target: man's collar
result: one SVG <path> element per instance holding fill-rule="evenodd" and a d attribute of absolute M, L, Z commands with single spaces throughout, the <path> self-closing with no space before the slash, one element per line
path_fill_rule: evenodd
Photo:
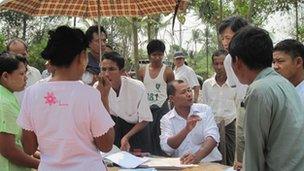
<path fill-rule="evenodd" d="M 183 118 L 176 112 L 175 107 L 174 107 L 171 112 L 170 112 L 168 117 L 170 118 L 168 119 L 176 118 L 181 119 L 185 119 Z M 194 106 L 193 108 L 193 104 L 190 108 L 190 111 L 188 116 L 198 113 L 199 113 L 199 109 L 198 111 Z"/>
<path fill-rule="evenodd" d="M 303 80 L 295 87 L 297 88 L 304 87 L 304 80 Z"/>
<path fill-rule="evenodd" d="M 185 67 L 187 65 L 184 64 L 179 67 L 175 67 L 175 69 L 176 71 L 181 69 Z"/>
<path fill-rule="evenodd" d="M 210 78 L 212 78 L 211 81 L 211 85 L 212 87 L 216 86 L 220 87 L 216 81 L 215 76 L 217 75 L 215 74 Z M 222 86 L 224 85 L 229 86 L 228 81 L 228 80 L 227 78 L 225 82 Z"/>
<path fill-rule="evenodd" d="M 278 73 L 276 72 L 275 72 L 273 68 L 269 67 L 268 67 L 264 69 L 260 72 L 258 74 L 254 80 L 255 81 L 259 80 L 259 79 L 263 78 L 272 73 Z"/>

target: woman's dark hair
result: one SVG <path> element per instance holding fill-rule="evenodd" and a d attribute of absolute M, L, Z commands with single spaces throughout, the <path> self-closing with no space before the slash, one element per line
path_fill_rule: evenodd
<path fill-rule="evenodd" d="M 112 61 L 116 63 L 119 69 L 120 70 L 124 68 L 125 61 L 123 57 L 120 57 L 122 56 L 118 53 L 113 51 L 114 52 L 110 52 L 106 53 L 102 56 L 102 60 L 103 60 L 107 59 Z"/>
<path fill-rule="evenodd" d="M 0 74 L 1 76 L 4 72 L 11 73 L 16 70 L 18 69 L 19 65 L 21 62 L 25 64 L 26 59 L 23 57 L 22 57 L 5 52 L 2 52 L 0 55 Z"/>
<path fill-rule="evenodd" d="M 83 32 L 79 29 L 77 29 L 71 28 L 67 26 L 59 26 L 55 31 L 51 31 L 49 32 L 49 36 L 50 36 L 46 47 L 42 52 L 41 54 L 42 58 L 47 59 L 45 60 L 50 60 L 51 65 L 57 66 L 60 67 L 69 67 L 77 55 L 79 54 L 88 47 L 88 42 Z"/>

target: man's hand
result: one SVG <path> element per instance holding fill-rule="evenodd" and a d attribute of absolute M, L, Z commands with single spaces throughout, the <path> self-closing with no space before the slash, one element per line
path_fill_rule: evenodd
<path fill-rule="evenodd" d="M 37 150 L 33 155 L 34 158 L 39 159 L 40 159 L 41 153 L 40 155 L 40 151 Z"/>
<path fill-rule="evenodd" d="M 180 159 L 181 164 L 195 164 L 199 163 L 198 157 L 194 154 L 190 153 L 186 153 L 188 154 L 183 155 Z"/>
<path fill-rule="evenodd" d="M 99 74 L 98 79 L 98 85 L 97 83 L 96 89 L 100 91 L 101 97 L 102 102 L 107 111 L 110 112 L 109 103 L 109 102 L 108 98 L 111 87 L 112 86 L 110 81 L 107 77 L 102 74 Z"/>
<path fill-rule="evenodd" d="M 110 89 L 112 85 L 111 84 L 111 83 L 107 77 L 101 74 L 100 73 L 97 79 L 98 79 L 98 84 L 96 88 L 100 91 L 102 96 L 108 96 L 109 94 Z"/>
<path fill-rule="evenodd" d="M 242 163 L 237 161 L 236 160 L 233 166 L 235 171 L 236 170 L 241 170 L 242 168 Z"/>
<path fill-rule="evenodd" d="M 190 132 L 196 125 L 197 122 L 201 120 L 201 118 L 199 116 L 195 115 L 190 115 L 187 119 L 186 129 Z"/>
<path fill-rule="evenodd" d="M 120 149 L 123 151 L 129 151 L 130 149 L 129 139 L 128 138 L 124 136 L 121 140 L 121 145 Z"/>

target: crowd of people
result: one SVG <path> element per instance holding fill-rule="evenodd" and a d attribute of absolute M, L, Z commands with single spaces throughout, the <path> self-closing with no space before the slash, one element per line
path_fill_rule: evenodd
<path fill-rule="evenodd" d="M 301 42 L 291 39 L 284 40 L 274 45 L 267 30 L 253 26 L 241 17 L 234 16 L 223 20 L 218 29 L 223 49 L 216 50 L 212 55 L 213 76 L 204 81 L 200 95 L 200 86 L 194 70 L 185 63 L 186 55 L 181 51 L 175 52 L 173 56 L 174 67 L 167 66 L 162 62 L 166 49 L 164 42 L 156 39 L 150 41 L 147 46 L 148 64 L 138 70 L 138 79 L 130 78 L 125 70 L 125 58 L 108 45 L 106 29 L 100 26 L 100 35 L 98 26 L 92 26 L 84 33 L 79 29 L 62 26 L 50 32 L 47 44 L 40 56 L 46 60 L 46 69 L 43 75 L 28 63 L 28 46 L 22 39 L 14 39 L 8 42 L 7 51 L 0 54 L 0 170 L 11 171 L 36 169 L 41 170 L 106 170 L 100 152 L 109 152 L 114 145 L 124 151 L 149 154 L 168 157 L 180 157 L 181 164 L 190 164 L 204 162 L 216 162 L 232 166 L 237 170 L 304 170 L 304 147 L 304 63 L 304 46 Z M 221 124 L 224 128 L 224 137 L 219 137 Z M 225 150 L 217 148 L 222 145 Z"/>

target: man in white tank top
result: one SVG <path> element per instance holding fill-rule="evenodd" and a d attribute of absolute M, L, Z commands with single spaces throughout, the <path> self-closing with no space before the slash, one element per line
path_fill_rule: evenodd
<path fill-rule="evenodd" d="M 138 76 L 139 80 L 143 81 L 147 91 L 148 99 L 153 116 L 153 122 L 150 122 L 149 124 L 151 135 L 152 145 L 151 150 L 153 155 L 164 155 L 160 147 L 160 142 L 159 138 L 160 132 L 160 120 L 164 114 L 166 114 L 169 110 L 167 99 L 167 83 L 168 83 L 174 80 L 174 74 L 171 68 L 168 67 L 161 62 L 164 56 L 165 46 L 163 42 L 159 40 L 151 40 L 147 46 L 147 49 L 150 63 L 144 67 L 140 68 L 138 72 Z"/>

